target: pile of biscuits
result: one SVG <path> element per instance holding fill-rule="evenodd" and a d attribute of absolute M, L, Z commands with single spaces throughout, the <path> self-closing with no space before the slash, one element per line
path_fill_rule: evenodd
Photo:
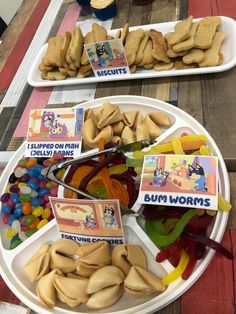
<path fill-rule="evenodd" d="M 102 26 L 96 23 L 92 23 L 92 30 L 84 36 L 79 27 L 75 28 L 72 32 L 66 32 L 63 36 L 59 35 L 52 37 L 48 40 L 48 47 L 46 53 L 38 67 L 42 80 L 63 80 L 69 77 L 76 77 L 81 78 L 89 76 L 93 73 L 86 53 L 84 49 L 84 44 L 105 41 L 103 40 L 121 39 L 123 43 L 126 56 L 131 73 L 135 73 L 138 68 L 151 69 L 158 71 L 174 69 L 189 69 L 199 67 L 210 67 L 222 64 L 224 60 L 223 55 L 220 51 L 221 45 L 225 37 L 225 33 L 217 30 L 221 22 L 221 17 L 215 16 L 202 18 L 199 22 L 193 22 L 193 17 L 190 16 L 175 25 L 174 31 L 164 34 L 155 29 L 145 30 L 141 28 L 135 30 L 129 31 L 129 25 L 127 22 L 123 28 L 116 33 L 115 37 L 109 36 L 106 29 Z"/>
<path fill-rule="evenodd" d="M 142 249 L 137 245 L 116 245 L 111 252 L 108 242 L 104 241 L 100 241 L 90 244 L 80 245 L 72 240 L 64 239 L 59 239 L 51 245 L 45 244 L 32 256 L 24 266 L 24 270 L 28 279 L 32 282 L 36 282 L 36 293 L 43 305 L 50 308 L 55 307 L 57 299 L 72 308 L 84 303 L 88 308 L 97 310 L 108 307 L 118 301 L 125 290 L 129 296 L 136 298 L 145 297 L 157 293 L 163 292 L 166 288 L 159 277 L 147 270 L 147 259 Z"/>
<path fill-rule="evenodd" d="M 164 35 L 160 32 L 154 29 L 146 31 L 139 29 L 129 32 L 126 24 L 124 28 L 126 34 L 124 44 L 127 59 L 131 72 L 133 73 L 140 67 L 147 69 L 153 69 L 157 71 L 176 69 L 186 69 L 198 67 L 209 67 L 219 65 L 223 63 L 223 55 L 220 51 L 221 45 L 225 37 L 225 33 L 217 30 L 221 22 L 221 17 L 210 17 L 202 18 L 198 23 L 193 21 L 193 17 L 189 16 L 188 18 L 176 24 L 173 32 L 169 32 Z"/>
<path fill-rule="evenodd" d="M 85 121 L 82 129 L 83 147 L 85 149 L 97 148 L 100 138 L 103 138 L 106 143 L 112 142 L 118 145 L 127 144 L 137 141 L 154 139 L 163 133 L 163 128 L 169 128 L 172 124 L 170 117 L 163 112 L 153 111 L 155 112 L 150 112 L 143 117 L 139 110 L 128 111 L 126 112 L 121 112 L 119 106 L 108 102 L 102 104 L 98 109 L 87 109 L 85 113 Z"/>

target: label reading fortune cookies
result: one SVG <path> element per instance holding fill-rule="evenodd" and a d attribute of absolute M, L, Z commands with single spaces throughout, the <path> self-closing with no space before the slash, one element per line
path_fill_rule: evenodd
<path fill-rule="evenodd" d="M 79 243 L 93 243 L 99 241 L 105 240 L 111 244 L 124 244 L 124 235 L 119 204 L 119 200 L 95 200 L 73 199 L 67 199 L 50 197 L 50 200 L 54 214 L 57 222 L 57 226 L 62 238 L 71 239 Z"/>

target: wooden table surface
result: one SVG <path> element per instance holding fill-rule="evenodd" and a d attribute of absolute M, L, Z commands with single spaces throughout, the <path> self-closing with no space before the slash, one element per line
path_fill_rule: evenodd
<path fill-rule="evenodd" d="M 19 82 L 20 75 L 19 70 L 21 64 L 28 61 L 24 57 L 28 47 L 34 40 L 37 35 L 36 30 L 42 28 L 43 18 L 55 1 L 39 0 L 32 1 L 25 0 L 23 4 L 2 38 L 3 42 L 0 47 L 0 159 L 2 153 L 16 151 L 25 139 L 29 110 L 33 108 L 69 107 L 82 101 L 112 95 L 140 95 L 155 98 L 166 101 L 187 112 L 202 124 L 209 132 L 216 142 L 225 160 L 229 173 L 231 188 L 231 202 L 233 206 L 223 242 L 231 251 L 235 253 L 236 247 L 236 221 L 235 217 L 236 193 L 236 143 L 235 130 L 236 112 L 235 108 L 236 90 L 235 86 L 236 76 L 236 67 L 225 72 L 214 74 L 149 79 L 100 83 L 85 87 L 83 96 L 73 93 L 76 88 L 69 89 L 65 87 L 59 88 L 32 88 L 25 82 L 25 77 Z M 187 291 L 183 296 L 157 313 L 165 313 L 182 314 L 195 313 L 223 313 L 230 314 L 235 312 L 235 282 L 236 266 L 235 261 L 229 261 L 216 254 L 208 268 L 194 286 Z M 122 27 L 126 21 L 132 26 L 172 21 L 182 19 L 191 14 L 196 18 L 211 15 L 224 15 L 236 18 L 235 1 L 211 0 L 156 0 L 151 4 L 144 6 L 135 6 L 131 0 L 117 0 L 118 14 L 109 25 L 113 29 Z M 91 14 L 87 8 L 82 8 L 74 1 L 67 0 L 62 3 L 54 16 L 46 35 L 41 36 L 50 36 L 71 29 L 77 21 L 84 23 L 91 19 Z M 0 291 L 0 301 L 7 301 L 18 304 L 20 301 L 1 282 Z"/>

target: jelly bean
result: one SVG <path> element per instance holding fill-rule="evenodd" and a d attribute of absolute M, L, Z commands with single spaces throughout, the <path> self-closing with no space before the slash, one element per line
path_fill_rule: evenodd
<path fill-rule="evenodd" d="M 31 200 L 31 204 L 33 207 L 37 207 L 41 205 L 40 199 L 33 197 Z"/>
<path fill-rule="evenodd" d="M 8 229 L 6 232 L 6 237 L 11 238 L 12 238 L 18 233 L 16 231 L 12 229 Z"/>
<path fill-rule="evenodd" d="M 31 178 L 37 178 L 38 174 L 39 174 L 38 171 L 32 168 L 28 168 L 28 173 Z"/>
<path fill-rule="evenodd" d="M 21 231 L 18 233 L 18 236 L 21 241 L 25 241 L 27 239 L 27 235 L 26 237 L 25 232 Z"/>
<path fill-rule="evenodd" d="M 49 189 L 45 187 L 45 188 L 42 189 L 38 191 L 38 195 L 39 197 L 43 197 L 44 195 L 49 194 L 50 190 Z"/>
<path fill-rule="evenodd" d="M 37 228 L 33 228 L 33 229 L 26 230 L 25 233 L 26 236 L 29 237 L 37 231 L 39 230 Z"/>
<path fill-rule="evenodd" d="M 10 198 L 11 199 L 7 199 L 9 200 L 5 203 L 12 208 L 14 208 L 15 204 L 14 204 L 12 199 Z"/>
<path fill-rule="evenodd" d="M 54 183 L 49 181 L 50 182 L 47 182 L 45 186 L 49 189 L 53 188 L 55 185 Z"/>
<path fill-rule="evenodd" d="M 34 170 L 38 172 L 40 174 L 42 170 L 43 169 L 45 168 L 41 165 L 36 165 L 34 168 Z"/>
<path fill-rule="evenodd" d="M 41 206 L 37 206 L 39 207 L 35 207 L 32 211 L 32 214 L 37 217 L 41 216 L 43 212 L 43 207 Z"/>
<path fill-rule="evenodd" d="M 18 185 L 19 188 L 26 186 L 27 186 L 27 183 L 23 182 L 20 182 Z"/>
<path fill-rule="evenodd" d="M 15 193 L 12 193 L 10 196 L 11 199 L 14 204 L 20 203 L 19 202 L 19 195 Z"/>
<path fill-rule="evenodd" d="M 46 207 L 43 211 L 42 214 L 42 218 L 44 219 L 48 219 L 51 215 L 51 209 Z"/>
<path fill-rule="evenodd" d="M 41 174 L 40 174 L 36 177 L 41 181 L 46 181 L 46 178 Z"/>
<path fill-rule="evenodd" d="M 38 229 L 40 229 L 49 222 L 48 221 L 47 219 L 43 219 L 38 223 L 37 228 Z"/>
<path fill-rule="evenodd" d="M 38 219 L 37 217 L 36 220 L 29 224 L 28 227 L 29 229 L 33 229 L 36 228 L 40 221 L 39 217 Z"/>
<path fill-rule="evenodd" d="M 21 231 L 24 231 L 25 232 L 29 229 L 28 226 L 24 225 L 21 225 Z"/>
<path fill-rule="evenodd" d="M 30 177 L 28 173 L 25 173 L 20 179 L 19 177 L 19 181 L 22 182 L 27 183 L 30 179 Z"/>
<path fill-rule="evenodd" d="M 21 196 L 20 194 L 19 200 L 22 202 L 30 202 L 31 200 L 31 196 L 27 194 L 22 194 Z"/>
<path fill-rule="evenodd" d="M 43 163 L 44 168 L 45 167 L 49 167 L 51 164 L 49 160 L 44 160 Z"/>
<path fill-rule="evenodd" d="M 37 190 L 39 188 L 39 184 L 36 182 L 32 180 L 30 180 L 27 185 L 29 186 L 27 187 L 29 187 L 33 190 Z"/>
<path fill-rule="evenodd" d="M 18 193 L 20 190 L 18 186 L 16 185 L 12 185 L 10 188 L 10 192 L 13 193 Z"/>
<path fill-rule="evenodd" d="M 17 217 L 14 215 L 10 215 L 8 219 L 8 225 L 11 226 L 12 226 L 12 224 L 16 219 L 17 221 Z"/>
<path fill-rule="evenodd" d="M 46 202 L 43 198 L 38 198 L 39 202 L 40 200 L 40 205 L 43 206 L 45 206 Z"/>
<path fill-rule="evenodd" d="M 40 181 L 39 186 L 40 189 L 46 188 L 45 187 L 47 183 L 46 181 Z"/>
<path fill-rule="evenodd" d="M 28 226 L 30 224 L 36 220 L 36 216 L 32 215 L 28 215 L 25 220 L 24 223 L 24 224 Z"/>
<path fill-rule="evenodd" d="M 27 160 L 26 165 L 27 168 L 32 167 L 36 165 L 37 165 L 37 160 L 33 158 L 29 158 L 31 159 Z"/>
<path fill-rule="evenodd" d="M 5 205 L 1 207 L 3 208 L 1 210 L 2 214 L 10 214 L 12 210 L 12 207 L 8 206 L 9 205 Z"/>
<path fill-rule="evenodd" d="M 38 192 L 34 190 L 33 189 L 31 193 L 30 194 L 30 195 L 32 198 L 36 198 L 38 196 Z"/>
<path fill-rule="evenodd" d="M 15 235 L 11 240 L 11 242 L 13 242 L 17 240 L 19 240 L 19 239 L 18 235 Z"/>
<path fill-rule="evenodd" d="M 6 202 L 7 202 L 10 197 L 10 193 L 5 193 L 1 196 L 1 200 L 0 198 L 1 202 L 5 203 Z"/>
<path fill-rule="evenodd" d="M 15 208 L 14 212 L 12 213 L 18 218 L 20 218 L 21 217 L 23 213 L 22 212 L 22 208 Z M 19 203 L 19 205 L 23 205 L 21 204 Z"/>
<path fill-rule="evenodd" d="M 56 174 L 56 176 L 58 179 L 62 179 L 64 175 L 65 171 L 65 169 L 63 169 L 59 170 Z"/>
<path fill-rule="evenodd" d="M 30 194 L 32 190 L 29 186 L 24 186 L 20 188 L 20 192 L 23 194 Z"/>
<path fill-rule="evenodd" d="M 31 214 L 32 210 L 32 208 L 31 203 L 27 202 L 23 202 L 22 211 L 24 215 L 28 215 Z"/>
<path fill-rule="evenodd" d="M 18 161 L 18 164 L 19 166 L 24 168 L 25 166 L 26 168 L 27 161 L 28 160 L 22 159 Z"/>
<path fill-rule="evenodd" d="M 49 202 L 49 195 L 44 195 L 43 197 L 46 202 Z"/>
<path fill-rule="evenodd" d="M 25 171 L 24 173 L 23 168 L 19 167 L 17 167 L 14 172 L 16 178 L 20 178 L 24 175 Z"/>
<path fill-rule="evenodd" d="M 47 204 L 46 202 L 46 207 L 51 209 L 52 207 L 51 208 L 51 203 L 49 201 Z"/>
<path fill-rule="evenodd" d="M 9 178 L 9 182 L 11 183 L 15 183 L 17 180 L 17 178 L 14 173 L 12 173 Z"/>
<path fill-rule="evenodd" d="M 58 192 L 58 187 L 56 186 L 57 187 L 53 187 L 50 191 L 50 196 L 52 196 L 56 197 Z"/>
<path fill-rule="evenodd" d="M 4 214 L 2 219 L 4 224 L 8 224 L 8 220 L 10 215 L 8 214 Z"/>
<path fill-rule="evenodd" d="M 11 241 L 10 248 L 10 249 L 14 249 L 15 248 L 23 242 L 19 239 L 17 240 L 16 240 L 12 242 Z"/>
<path fill-rule="evenodd" d="M 17 232 L 21 231 L 21 226 L 19 220 L 14 220 L 16 221 L 13 221 L 12 225 L 12 229 L 16 231 Z"/>

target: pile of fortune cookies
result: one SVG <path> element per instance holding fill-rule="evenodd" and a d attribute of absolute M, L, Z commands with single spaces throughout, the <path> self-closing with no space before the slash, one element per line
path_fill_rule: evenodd
<path fill-rule="evenodd" d="M 32 283 L 36 281 L 36 293 L 42 304 L 49 308 L 53 308 L 58 300 L 72 308 L 84 304 L 91 309 L 102 309 L 110 306 L 120 299 L 125 290 L 131 298 L 139 298 L 163 292 L 166 288 L 161 279 L 153 273 L 147 270 L 147 260 L 145 254 L 140 246 L 131 244 L 121 244 L 114 246 L 112 250 L 107 241 L 102 241 L 81 245 L 74 241 L 67 239 L 59 239 L 51 244 L 44 244 L 39 249 L 27 262 L 24 266 L 24 270 L 28 278 Z"/>

